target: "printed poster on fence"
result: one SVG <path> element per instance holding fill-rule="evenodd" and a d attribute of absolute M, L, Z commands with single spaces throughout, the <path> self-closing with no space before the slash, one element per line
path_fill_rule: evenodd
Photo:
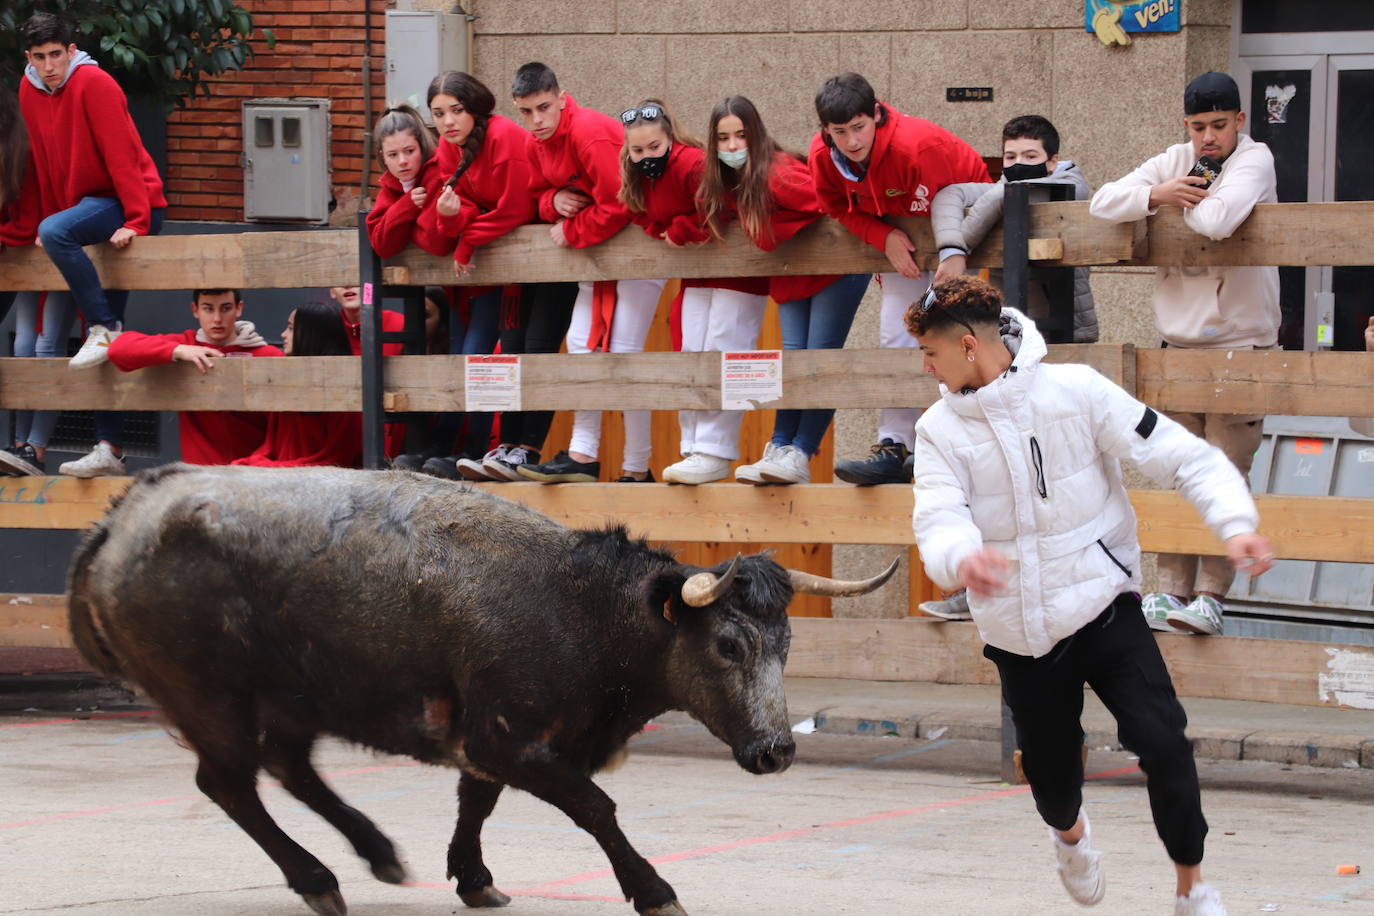
<path fill-rule="evenodd" d="M 469 411 L 488 412 L 521 411 L 521 364 L 519 355 L 477 355 L 465 356 L 465 409 Z"/>
<path fill-rule="evenodd" d="M 782 351 L 778 350 L 722 352 L 721 371 L 722 410 L 750 410 L 757 409 L 782 398 Z"/>

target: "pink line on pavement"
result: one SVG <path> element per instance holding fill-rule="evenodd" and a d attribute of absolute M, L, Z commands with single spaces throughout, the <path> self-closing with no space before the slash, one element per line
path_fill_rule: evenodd
<path fill-rule="evenodd" d="M 74 716 L 69 718 L 28 722 L 11 723 L 0 725 L 1 729 L 70 724 L 76 722 L 91 720 L 139 717 L 144 718 L 156 715 L 156 711 L 150 711 L 92 715 L 86 716 Z"/>
<path fill-rule="evenodd" d="M 653 857 L 647 861 L 655 865 L 695 858 L 752 846 L 789 839 L 821 832 L 987 801 L 1031 791 L 1029 786 L 1018 786 L 915 807 L 861 816 L 820 825 L 743 839 L 727 843 Z M 614 870 L 606 868 L 595 871 L 540 883 L 522 891 L 506 891 L 511 894 L 541 892 L 545 888 L 569 885 L 612 876 Z M 1104 779 L 1139 771 L 1138 764 L 1088 775 L 1086 779 Z"/>
<path fill-rule="evenodd" d="M 549 892 L 536 892 L 529 890 L 504 891 L 511 896 L 531 897 L 536 898 L 621 903 L 625 902 L 623 896 L 613 896 Z M 455 886 L 450 883 L 406 881 L 403 886 L 431 889 L 438 889 L 452 892 Z"/>

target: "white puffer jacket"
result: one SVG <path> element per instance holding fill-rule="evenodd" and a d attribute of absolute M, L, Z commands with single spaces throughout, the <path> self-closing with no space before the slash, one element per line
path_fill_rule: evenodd
<path fill-rule="evenodd" d="M 1095 618 L 1123 591 L 1139 590 L 1140 547 L 1119 461 L 1124 458 L 1160 484 L 1181 491 L 1221 539 L 1256 530 L 1259 516 L 1244 480 L 1223 453 L 1138 401 L 1086 365 L 1042 365 L 1047 348 L 1032 321 L 1010 307 L 1002 311 L 1002 337 L 1015 357 L 1006 374 L 967 395 L 942 388 L 942 400 L 925 412 L 916 425 L 914 529 L 923 564 L 930 577 L 946 588 L 956 586 L 959 562 L 986 544 L 1006 554 L 1011 564 L 1007 593 L 991 597 L 969 595 L 970 608 L 985 642 L 1011 653 L 1040 657 Z"/>

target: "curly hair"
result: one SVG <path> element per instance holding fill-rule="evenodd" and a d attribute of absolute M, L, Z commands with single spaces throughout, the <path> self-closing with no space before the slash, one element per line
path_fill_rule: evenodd
<path fill-rule="evenodd" d="M 1000 321 L 1002 299 L 998 289 L 985 281 L 973 276 L 957 276 L 935 285 L 927 296 L 909 306 L 904 317 L 905 326 L 912 335 L 917 336 L 947 327 L 961 325 L 971 331 L 980 326 L 996 328 Z"/>

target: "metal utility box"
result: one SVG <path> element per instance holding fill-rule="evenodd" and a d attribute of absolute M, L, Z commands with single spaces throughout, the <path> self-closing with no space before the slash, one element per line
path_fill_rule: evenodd
<path fill-rule="evenodd" d="M 332 199 L 329 148 L 329 99 L 256 99 L 243 102 L 243 154 L 245 219 L 249 221 L 278 221 L 327 223 Z"/>
<path fill-rule="evenodd" d="M 408 103 L 420 110 L 426 123 L 431 123 L 426 100 L 427 89 L 434 76 L 445 70 L 468 71 L 468 22 L 464 15 L 425 11 L 387 10 L 385 16 L 386 75 L 387 104 Z"/>

